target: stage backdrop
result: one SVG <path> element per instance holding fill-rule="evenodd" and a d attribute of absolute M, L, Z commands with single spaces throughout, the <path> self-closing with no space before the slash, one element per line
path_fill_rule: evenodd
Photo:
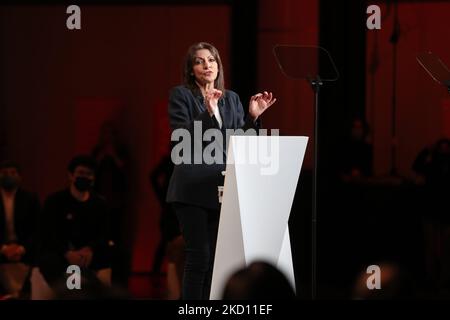
<path fill-rule="evenodd" d="M 77 152 L 89 152 L 97 140 L 99 127 L 106 121 L 113 120 L 121 138 L 127 145 L 130 157 L 131 204 L 128 212 L 133 256 L 133 272 L 150 272 L 154 252 L 160 236 L 159 230 L 160 208 L 148 179 L 148 174 L 158 162 L 168 145 L 167 116 L 166 109 L 169 88 L 180 83 L 183 57 L 189 45 L 199 41 L 208 41 L 216 45 L 221 52 L 226 74 L 229 75 L 230 29 L 230 10 L 228 5 L 157 6 L 95 6 L 81 5 L 81 31 L 71 31 L 66 28 L 66 6 L 4 6 L 0 8 L 2 17 L 1 68 L 3 88 L 2 128 L 7 138 L 2 140 L 4 153 L 22 163 L 25 187 L 39 193 L 42 201 L 50 193 L 67 186 L 66 166 L 71 157 Z M 213 17 L 215 27 L 205 27 L 202 17 Z"/>
<path fill-rule="evenodd" d="M 400 1 L 398 7 L 398 18 L 400 30 L 397 48 L 397 109 L 394 120 L 392 113 L 393 75 L 393 46 L 390 41 L 394 24 L 394 6 L 379 3 L 382 15 L 382 29 L 375 31 L 367 31 L 367 40 L 366 57 L 367 61 L 366 80 L 366 115 L 371 127 L 374 147 L 374 167 L 376 175 L 385 175 L 389 173 L 391 166 L 391 124 L 395 121 L 397 131 L 396 148 L 397 160 L 396 165 L 401 175 L 410 176 L 412 163 L 420 150 L 443 136 L 450 138 L 450 123 L 449 110 L 450 96 L 444 88 L 433 81 L 430 77 L 416 61 L 416 55 L 421 52 L 431 51 L 438 55 L 450 67 L 450 45 L 448 40 L 450 29 L 448 22 L 450 18 L 450 3 L 445 1 Z"/>

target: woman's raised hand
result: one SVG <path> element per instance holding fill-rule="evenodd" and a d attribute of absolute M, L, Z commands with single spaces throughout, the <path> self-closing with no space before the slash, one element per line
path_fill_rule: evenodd
<path fill-rule="evenodd" d="M 276 98 L 273 98 L 273 96 L 271 92 L 264 91 L 263 93 L 259 93 L 255 95 L 250 98 L 249 107 L 249 115 L 253 118 L 251 119 L 255 120 L 267 109 L 276 102 Z"/>
<path fill-rule="evenodd" d="M 205 105 L 210 115 L 212 115 L 214 114 L 214 110 L 218 107 L 218 101 L 222 95 L 223 94 L 221 90 L 215 89 L 211 89 L 207 91 L 205 95 Z"/>

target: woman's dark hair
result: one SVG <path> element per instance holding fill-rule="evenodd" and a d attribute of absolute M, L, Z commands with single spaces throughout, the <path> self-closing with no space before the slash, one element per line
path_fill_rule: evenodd
<path fill-rule="evenodd" d="M 184 84 L 193 91 L 197 91 L 199 89 L 195 81 L 195 77 L 193 74 L 193 69 L 194 61 L 196 56 L 196 52 L 199 50 L 205 49 L 209 50 L 216 61 L 218 65 L 218 72 L 217 77 L 214 82 L 215 88 L 223 92 L 222 98 L 225 94 L 225 88 L 223 67 L 219 53 L 217 49 L 211 44 L 204 42 L 200 42 L 190 46 L 187 52 L 185 59 L 183 73 Z"/>

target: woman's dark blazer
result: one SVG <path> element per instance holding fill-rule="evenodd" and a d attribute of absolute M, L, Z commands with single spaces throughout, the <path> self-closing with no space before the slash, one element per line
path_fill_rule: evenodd
<path fill-rule="evenodd" d="M 182 128 L 187 130 L 191 135 L 191 159 L 193 159 L 195 149 L 202 150 L 212 142 L 194 141 L 194 120 L 202 123 L 202 134 L 207 130 L 213 128 L 220 129 L 223 138 L 222 163 L 207 164 L 203 161 L 199 164 L 188 163 L 176 164 L 170 181 L 166 201 L 189 204 L 216 210 L 220 208 L 218 200 L 218 186 L 223 184 L 224 179 L 221 172 L 225 170 L 226 149 L 225 148 L 225 129 L 241 129 L 246 130 L 252 128 L 256 130 L 259 128 L 259 121 L 253 122 L 249 117 L 245 117 L 244 111 L 238 95 L 234 91 L 226 90 L 224 97 L 219 100 L 219 109 L 223 124 L 221 130 L 215 116 L 210 116 L 203 102 L 203 97 L 199 90 L 193 91 L 186 86 L 182 85 L 173 88 L 170 93 L 169 104 L 168 108 L 170 124 L 172 131 Z M 196 149 L 194 143 L 201 143 L 201 147 Z M 175 146 L 179 141 L 172 141 Z"/>

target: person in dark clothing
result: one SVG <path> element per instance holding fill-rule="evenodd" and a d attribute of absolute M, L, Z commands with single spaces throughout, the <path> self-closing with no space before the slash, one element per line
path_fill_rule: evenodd
<path fill-rule="evenodd" d="M 340 177 L 344 182 L 356 179 L 366 178 L 372 176 L 373 154 L 372 145 L 367 141 L 368 131 L 369 131 L 368 126 L 362 119 L 355 118 L 352 123 L 350 138 L 341 146 L 341 158 L 339 162 L 339 173 Z"/>
<path fill-rule="evenodd" d="M 20 186 L 22 180 L 19 167 L 14 161 L 5 161 L 0 164 L 0 275 L 0 291 L 12 297 L 18 297 L 24 285 L 30 269 L 34 262 L 35 254 L 36 228 L 40 207 L 37 195 L 24 190 Z"/>
<path fill-rule="evenodd" d="M 152 272 L 154 274 L 160 273 L 161 266 L 166 252 L 167 244 L 181 233 L 179 229 L 178 221 L 171 205 L 170 205 L 165 201 L 170 178 L 174 166 L 169 155 L 165 155 L 161 160 L 158 165 L 153 169 L 149 175 L 149 179 L 154 191 L 161 206 L 161 217 L 160 222 L 161 238 L 156 250 L 153 263 Z"/>
<path fill-rule="evenodd" d="M 46 200 L 44 205 L 41 229 L 41 244 L 38 262 L 40 271 L 49 285 L 54 288 L 58 286 L 65 278 L 67 267 L 72 264 L 80 267 L 83 273 L 95 272 L 98 276 L 100 270 L 108 269 L 111 265 L 110 258 L 113 244 L 109 227 L 109 220 L 108 207 L 104 198 L 95 193 L 92 189 L 94 183 L 96 163 L 94 159 L 88 156 L 78 156 L 73 158 L 68 167 L 70 184 L 68 188 L 50 195 Z M 102 281 L 109 284 L 110 279 Z"/>
<path fill-rule="evenodd" d="M 415 160 L 412 167 L 413 171 L 418 175 L 418 179 L 421 183 L 424 197 L 422 202 L 423 222 L 426 249 L 425 254 L 426 277 L 429 284 L 440 293 L 450 296 L 450 207 L 448 201 L 448 196 L 450 193 L 450 139 L 440 139 L 435 144 L 420 151 Z"/>
<path fill-rule="evenodd" d="M 152 274 L 157 275 L 161 273 L 161 269 L 164 258 L 167 257 L 167 298 L 171 300 L 175 300 L 180 298 L 180 293 L 182 284 L 184 261 L 184 241 L 182 237 L 177 218 L 173 208 L 170 204 L 166 202 L 167 192 L 169 183 L 173 170 L 174 165 L 169 154 L 167 154 L 161 160 L 155 168 L 150 172 L 149 177 L 150 182 L 156 195 L 161 207 L 160 229 L 161 233 L 161 237 L 155 252 L 153 261 Z"/>
<path fill-rule="evenodd" d="M 95 159 L 97 163 L 96 179 L 94 185 L 94 190 L 106 199 L 110 210 L 110 215 L 112 238 L 115 244 L 115 248 L 112 259 L 112 280 L 114 284 L 123 288 L 127 288 L 131 267 L 131 249 L 130 236 L 128 230 L 130 217 L 127 213 L 129 212 L 129 192 L 127 171 L 128 163 L 128 152 L 126 146 L 120 141 L 118 131 L 111 122 L 107 122 L 102 125 L 100 132 L 99 141 L 92 151 L 92 155 Z"/>
<path fill-rule="evenodd" d="M 444 189 L 450 189 L 450 139 L 439 139 L 433 146 L 425 148 L 419 152 L 413 164 L 413 170 L 424 178 L 424 183 L 434 189 L 433 191 L 438 191 Z"/>
<path fill-rule="evenodd" d="M 192 153 L 185 150 L 174 156 L 178 149 L 176 144 L 172 150 L 172 161 L 176 161 L 167 195 L 167 201 L 172 204 L 177 216 L 186 245 L 186 254 L 182 293 L 182 299 L 205 299 L 209 298 L 220 209 L 217 187 L 223 185 L 224 178 L 221 173 L 225 170 L 225 154 L 224 141 L 226 129 L 252 129 L 256 130 L 259 126 L 259 116 L 276 101 L 270 92 L 258 93 L 250 98 L 248 116 L 245 116 L 242 104 L 237 94 L 229 90 L 225 90 L 223 69 L 218 50 L 211 44 L 201 42 L 193 45 L 188 49 L 184 67 L 184 84 L 171 89 L 168 108 L 172 137 L 185 134 L 191 137 Z M 203 134 L 209 130 L 219 133 L 220 137 L 210 143 L 214 145 L 214 159 L 203 159 L 204 151 L 210 145 L 202 140 Z M 201 135 L 195 135 L 199 130 Z M 222 154 L 215 154 L 216 150 Z"/>
<path fill-rule="evenodd" d="M 127 207 L 128 187 L 128 181 L 126 172 L 126 168 L 128 163 L 128 154 L 127 149 L 124 144 L 120 143 L 117 131 L 110 122 L 106 122 L 101 127 L 99 140 L 92 152 L 92 157 L 94 157 L 97 163 L 96 175 L 94 185 L 94 190 L 99 194 L 105 197 L 111 209 L 112 231 L 116 240 L 124 238 L 124 232 L 123 227 Z"/>

